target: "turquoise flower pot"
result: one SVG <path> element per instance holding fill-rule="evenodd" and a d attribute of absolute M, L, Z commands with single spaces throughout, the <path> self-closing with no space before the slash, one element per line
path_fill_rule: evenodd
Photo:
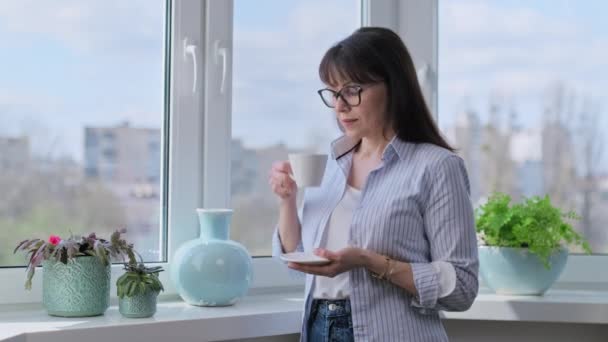
<path fill-rule="evenodd" d="M 156 312 L 157 304 L 157 299 L 159 292 L 148 289 L 145 293 L 135 295 L 131 297 L 124 296 L 123 298 L 119 298 L 119 311 L 124 317 L 131 318 L 144 318 L 153 316 Z"/>
<path fill-rule="evenodd" d="M 229 233 L 232 210 L 228 209 L 197 209 L 200 226 L 200 238 L 185 243 L 176 251 L 171 267 L 171 277 L 177 291 L 183 300 L 189 304 L 199 306 L 224 306 L 231 305 L 246 294 L 252 280 L 252 269 L 251 258 L 246 249 L 239 243 L 229 240 Z"/>
<path fill-rule="evenodd" d="M 512 295 L 541 295 L 545 293 L 561 275 L 567 261 L 568 255 L 568 250 L 563 247 L 551 255 L 549 261 L 551 268 L 547 269 L 542 262 L 536 255 L 531 253 L 525 248 L 494 247 L 486 246 L 479 246 L 480 273 L 485 284 L 497 294 Z"/>
<path fill-rule="evenodd" d="M 97 257 L 89 256 L 83 256 L 70 259 L 67 264 L 52 260 L 44 260 L 43 265 L 43 304 L 49 315 L 67 317 L 81 317 L 102 315 L 107 309 L 109 305 L 110 291 L 111 267 L 102 263 Z"/>

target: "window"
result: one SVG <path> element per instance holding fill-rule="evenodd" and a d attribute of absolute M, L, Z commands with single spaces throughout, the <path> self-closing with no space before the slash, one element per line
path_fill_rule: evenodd
<path fill-rule="evenodd" d="M 0 267 L 24 265 L 24 256 L 11 254 L 17 242 L 27 238 L 95 232 L 100 236 L 107 236 L 116 229 L 127 228 L 129 237 L 146 261 L 157 262 L 167 259 L 162 243 L 166 228 L 161 219 L 161 199 L 157 196 L 130 196 L 131 192 L 144 188 L 146 194 L 160 192 L 162 158 L 158 145 L 165 130 L 165 58 L 164 54 L 166 7 L 165 0 L 124 2 L 95 0 L 84 2 L 6 1 L 0 4 L 0 34 L 4 52 L 0 58 L 0 192 Z"/>
<path fill-rule="evenodd" d="M 234 211 L 231 235 L 236 240 L 244 244 L 253 256 L 271 255 L 271 236 L 278 219 L 277 199 L 268 186 L 267 179 L 273 161 L 286 160 L 288 151 L 328 152 L 330 142 L 339 136 L 333 112 L 323 105 L 316 92 L 322 85 L 318 77 L 318 65 L 324 53 L 331 45 L 347 36 L 361 25 L 359 0 L 321 1 L 300 0 L 296 1 L 266 0 L 261 1 L 235 0 L 234 5 L 232 115 L 231 168 L 231 205 Z"/>
<path fill-rule="evenodd" d="M 148 260 L 169 264 L 173 253 L 183 242 L 198 237 L 197 207 L 234 208 L 231 237 L 245 245 L 254 257 L 254 288 L 302 285 L 301 281 L 289 277 L 284 267 L 269 258 L 272 230 L 276 222 L 277 203 L 265 182 L 272 161 L 284 159 L 288 150 L 329 151 L 329 142 L 339 135 L 331 110 L 324 106 L 315 91 L 321 87 L 316 68 L 323 52 L 333 43 L 351 33 L 360 25 L 389 26 L 403 37 L 425 82 L 425 94 L 443 129 L 454 139 L 461 113 L 476 112 L 481 125 L 487 125 L 489 114 L 495 112 L 503 130 L 512 112 L 518 113 L 515 128 L 528 132 L 544 113 L 544 87 L 542 75 L 563 81 L 561 88 L 549 84 L 547 88 L 578 94 L 577 101 L 590 98 L 594 109 L 606 85 L 599 71 L 607 48 L 600 19 L 591 14 L 606 12 L 599 1 L 571 10 L 549 2 L 530 5 L 527 10 L 497 2 L 392 0 L 284 1 L 164 1 L 138 2 L 99 1 L 61 5 L 36 2 L 33 8 L 13 1 L 0 4 L 0 34 L 6 51 L 14 51 L 0 57 L 4 62 L 0 68 L 0 191 L 4 196 L 0 206 L 0 266 L 18 266 L 24 263 L 11 255 L 15 232 L 31 237 L 33 225 L 14 226 L 16 216 L 29 212 L 25 201 L 6 200 L 24 192 L 15 192 L 16 185 L 25 185 L 28 191 L 40 191 L 51 175 L 65 182 L 52 182 L 47 192 L 60 199 L 65 187 L 92 183 L 103 190 L 99 202 L 112 208 L 97 206 L 86 215 L 93 222 L 107 222 L 106 211 L 124 212 L 120 222 L 137 220 L 132 227 L 149 233 L 137 242 Z M 32 293 L 22 290 L 23 268 L 0 268 L 0 279 L 15 279 L 0 283 L 0 303 L 41 301 L 41 278 L 36 276 Z M 604 256 L 570 257 L 562 282 L 594 281 L 606 284 L 608 276 L 593 271 L 602 268 Z M 508 171 L 519 180 L 513 191 L 541 192 L 539 178 L 549 171 L 525 157 L 524 163 Z M 600 231 L 604 221 L 595 221 L 606 202 L 606 158 L 603 154 L 593 175 L 600 175 L 589 195 L 593 228 Z M 520 37 L 500 35 L 500 17 L 517 22 L 509 28 L 518 32 L 535 12 L 551 17 L 542 27 L 542 40 L 533 31 Z M 44 224 L 35 231 L 47 234 L 65 225 L 60 215 L 66 202 L 57 200 L 47 217 L 34 212 Z M 557 36 L 571 45 L 548 56 L 526 45 L 533 36 L 544 43 L 554 41 Z M 589 136 L 607 123 L 601 120 L 589 126 L 590 120 L 566 127 L 585 128 Z M 573 144 L 575 184 L 580 185 L 581 155 Z M 523 74 L 536 75 L 523 92 L 513 87 Z M 160 273 L 168 293 L 175 293 L 167 271 Z M 513 148 L 534 137 L 523 134 L 519 141 L 501 144 Z M 493 17 L 492 7 L 514 15 Z M 480 177 L 481 170 L 469 166 L 470 177 Z M 536 53 L 521 57 L 521 45 Z M 578 189 L 574 198 L 579 204 L 586 198 Z M 459 11 L 482 14 L 458 18 Z M 500 64 L 487 64 L 494 52 Z M 119 265 L 112 267 L 115 278 L 122 272 Z M 40 183 L 25 180 L 33 172 Z M 486 104 L 497 97 L 496 110 Z M 495 97 L 505 87 L 513 92 Z M 504 138 L 504 131 L 497 131 L 497 141 Z M 478 183 L 475 194 L 484 196 Z M 438 89 L 437 65 L 441 65 Z M 476 150 L 463 148 L 463 155 Z M 112 201 L 119 194 L 125 201 Z M 470 164 L 477 159 L 464 156 Z M 567 59 L 570 50 L 578 54 Z M 486 32 L 491 40 L 482 41 Z"/>
<path fill-rule="evenodd" d="M 592 1 L 581 4 L 563 1 L 508 2 L 500 1 L 462 1 L 439 1 L 439 121 L 442 129 L 461 152 L 468 169 L 472 187 L 472 199 L 476 205 L 494 190 L 510 193 L 515 200 L 525 196 L 549 194 L 554 203 L 567 210 L 575 210 L 582 218 L 573 224 L 590 242 L 594 253 L 608 253 L 608 195 L 608 139 L 603 132 L 608 129 L 605 100 L 608 88 L 605 57 L 608 52 L 607 31 L 603 15 L 608 9 L 603 1 Z"/>

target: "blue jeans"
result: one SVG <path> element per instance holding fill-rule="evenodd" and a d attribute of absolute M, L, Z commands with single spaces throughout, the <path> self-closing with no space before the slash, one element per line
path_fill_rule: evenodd
<path fill-rule="evenodd" d="M 335 300 L 314 299 L 311 306 L 311 310 L 308 322 L 308 342 L 354 342 L 352 319 L 350 303 L 349 299 Z"/>

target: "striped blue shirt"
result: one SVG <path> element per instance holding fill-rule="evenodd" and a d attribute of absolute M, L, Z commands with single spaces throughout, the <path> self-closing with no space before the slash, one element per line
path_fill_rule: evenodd
<path fill-rule="evenodd" d="M 363 248 L 411 264 L 418 298 L 390 282 L 373 278 L 365 268 L 351 269 L 349 277 L 351 292 L 350 297 L 355 341 L 442 342 L 448 339 L 438 314 L 438 310 L 465 311 L 471 306 L 478 292 L 478 259 L 473 210 L 469 196 L 469 183 L 463 160 L 452 152 L 432 144 L 418 144 L 405 142 L 396 137 L 385 148 L 380 165 L 370 173 L 362 190 L 359 204 L 353 213 L 349 236 L 349 245 Z M 332 143 L 332 157 L 328 161 L 322 185 L 317 188 L 306 189 L 299 219 L 301 223 L 301 240 L 298 250 L 309 252 L 320 246 L 323 232 L 333 211 L 345 192 L 356 143 L 345 136 Z M 456 275 L 456 285 L 450 295 L 439 297 L 439 274 L 431 262 L 442 261 L 453 265 Z M 308 321 L 312 296 L 313 275 L 306 275 L 304 323 Z M 273 238 L 273 256 L 281 255 L 282 248 L 277 229 Z M 306 330 L 302 330 L 302 340 L 306 341 Z"/>

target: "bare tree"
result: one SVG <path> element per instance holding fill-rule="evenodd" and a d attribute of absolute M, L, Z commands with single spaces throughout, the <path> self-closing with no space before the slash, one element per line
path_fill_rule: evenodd
<path fill-rule="evenodd" d="M 575 96 L 561 83 L 556 83 L 549 91 L 543 115 L 542 134 L 542 147 L 543 169 L 544 188 L 558 206 L 570 208 L 574 207 L 574 199 L 572 195 L 576 192 L 576 174 L 574 141 L 571 129 L 574 120 Z"/>
<path fill-rule="evenodd" d="M 581 179 L 580 190 L 582 194 L 581 214 L 582 218 L 582 230 L 587 236 L 591 236 L 592 230 L 592 222 L 591 215 L 593 203 L 592 195 L 597 190 L 598 182 L 599 165 L 603 154 L 603 145 L 601 131 L 601 118 L 599 106 L 593 104 L 589 98 L 585 97 L 582 103 L 580 112 L 578 114 L 578 148 L 581 161 L 579 164 L 581 168 Z"/>
<path fill-rule="evenodd" d="M 503 125 L 504 121 L 505 111 L 503 111 L 502 101 L 498 98 L 493 98 L 489 105 L 489 122 L 483 127 L 482 142 L 482 160 L 481 164 L 482 172 L 482 177 L 481 192 L 488 194 L 495 191 L 505 192 L 514 195 L 514 182 L 515 178 L 514 169 L 514 164 L 511 158 L 510 144 L 511 136 L 510 125 Z"/>
<path fill-rule="evenodd" d="M 471 198 L 475 204 L 481 198 L 483 194 L 480 189 L 481 187 L 481 170 L 482 128 L 481 121 L 476 111 L 472 109 L 469 104 L 468 109 L 463 111 L 458 115 L 452 131 L 447 130 L 445 131 L 452 134 L 451 139 L 454 147 L 458 150 L 458 154 L 463 158 L 466 168 L 468 172 L 471 185 Z"/>
<path fill-rule="evenodd" d="M 38 150 L 37 157 L 33 157 L 28 143 L 26 157 L 29 167 L 10 167 L 0 172 L 0 192 L 3 196 L 0 206 L 0 266 L 15 265 L 22 264 L 23 260 L 20 256 L 13 256 L 11 252 L 17 242 L 26 238 L 38 237 L 43 238 L 49 234 L 60 234 L 64 237 L 70 230 L 74 233 L 107 232 L 126 225 L 126 213 L 117 196 L 110 191 L 104 184 L 92 184 L 85 182 L 79 176 L 82 167 L 72 160 L 55 158 L 57 147 L 53 142 L 58 140 L 47 133 L 44 124 L 31 121 L 24 121 L 23 131 L 29 133 L 28 141 L 35 138 L 46 145 L 43 150 Z"/>
<path fill-rule="evenodd" d="M 20 125 L 21 135 L 29 137 L 32 148 L 32 155 L 42 159 L 50 161 L 57 158 L 62 154 L 65 154 L 65 150 L 64 138 L 62 132 L 54 131 L 43 121 L 38 118 L 26 117 L 21 120 Z"/>
<path fill-rule="evenodd" d="M 550 90 L 543 120 L 543 154 L 545 173 L 545 179 L 549 193 L 556 204 L 577 210 L 581 217 L 579 230 L 591 240 L 595 250 L 601 244 L 593 230 L 594 223 L 593 218 L 594 197 L 598 186 L 598 178 L 603 154 L 602 127 L 602 115 L 598 104 L 593 102 L 589 96 L 577 92 L 562 83 L 557 83 Z M 578 203 L 575 202 L 577 193 L 579 197 Z"/>

